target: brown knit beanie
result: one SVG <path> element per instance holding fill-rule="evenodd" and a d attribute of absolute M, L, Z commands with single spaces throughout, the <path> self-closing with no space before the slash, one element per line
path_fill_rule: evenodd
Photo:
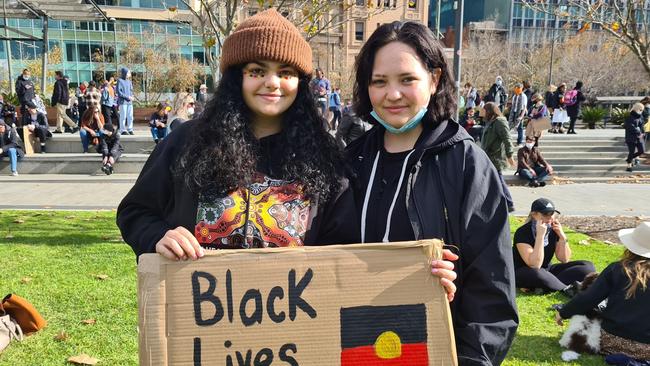
<path fill-rule="evenodd" d="M 243 21 L 224 42 L 222 49 L 220 69 L 222 73 L 230 66 L 258 60 L 270 60 L 285 63 L 296 67 L 299 71 L 308 75 L 312 73 L 312 52 L 309 45 L 295 26 L 273 8 L 259 13 Z"/>

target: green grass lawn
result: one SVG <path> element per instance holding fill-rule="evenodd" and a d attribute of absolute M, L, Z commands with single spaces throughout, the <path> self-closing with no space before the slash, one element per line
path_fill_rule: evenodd
<path fill-rule="evenodd" d="M 100 359 L 100 365 L 138 365 L 137 334 L 137 308 L 136 267 L 133 252 L 121 240 L 115 224 L 115 212 L 0 211 L 0 296 L 10 293 L 16 293 L 32 302 L 49 322 L 48 327 L 22 342 L 14 342 L 0 357 L 0 365 L 64 365 L 68 357 L 84 353 Z M 562 329 L 553 322 L 553 312 L 548 309 L 550 305 L 565 301 L 562 295 L 537 296 L 518 293 L 517 299 L 520 315 L 520 325 L 517 336 L 505 365 L 606 365 L 599 357 L 582 356 L 577 362 L 565 363 L 560 360 L 561 349 L 557 343 Z M 579 245 L 579 241 L 588 238 L 581 234 L 568 232 L 575 258 L 592 260 L 599 271 L 620 256 L 622 248 L 593 241 L 588 245 Z M 54 340 L 62 331 L 68 336 L 63 340 Z M 84 324 L 89 319 L 95 320 L 95 324 Z M 511 227 L 516 228 L 517 222 L 513 221 Z"/>

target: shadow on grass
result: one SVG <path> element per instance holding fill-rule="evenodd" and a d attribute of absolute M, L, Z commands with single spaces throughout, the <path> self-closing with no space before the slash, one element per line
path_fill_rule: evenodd
<path fill-rule="evenodd" d="M 106 244 L 124 244 L 119 234 L 114 232 L 101 233 L 87 233 L 82 231 L 74 233 L 58 233 L 52 236 L 52 233 L 45 235 L 38 235 L 44 233 L 32 233 L 22 232 L 12 234 L 10 238 L 0 237 L 0 244 L 33 245 L 43 245 L 58 246 L 81 245 Z"/>

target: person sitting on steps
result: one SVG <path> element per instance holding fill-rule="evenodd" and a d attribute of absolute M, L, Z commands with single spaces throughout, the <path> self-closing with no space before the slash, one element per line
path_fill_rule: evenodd
<path fill-rule="evenodd" d="M 28 113 L 23 116 L 22 124 L 28 128 L 30 132 L 32 132 L 40 144 L 40 153 L 46 153 L 46 140 L 53 136 L 52 135 L 47 128 L 49 127 L 47 117 L 42 113 L 37 110 L 37 107 L 34 103 L 30 102 L 26 104 Z M 24 136 L 26 142 L 28 137 Z"/>
<path fill-rule="evenodd" d="M 531 187 L 542 187 L 546 185 L 545 180 L 554 172 L 552 167 L 543 157 L 537 146 L 535 146 L 535 138 L 527 135 L 524 147 L 519 149 L 517 155 L 517 170 L 515 174 L 519 175 L 520 179 L 528 180 L 528 185 Z"/>

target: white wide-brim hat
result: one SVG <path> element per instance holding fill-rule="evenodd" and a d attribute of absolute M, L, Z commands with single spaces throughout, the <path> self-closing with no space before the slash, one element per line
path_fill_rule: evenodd
<path fill-rule="evenodd" d="M 646 258 L 650 258 L 650 222 L 642 222 L 639 226 L 633 229 L 625 229 L 619 230 L 619 237 L 624 246 L 633 253 Z"/>

